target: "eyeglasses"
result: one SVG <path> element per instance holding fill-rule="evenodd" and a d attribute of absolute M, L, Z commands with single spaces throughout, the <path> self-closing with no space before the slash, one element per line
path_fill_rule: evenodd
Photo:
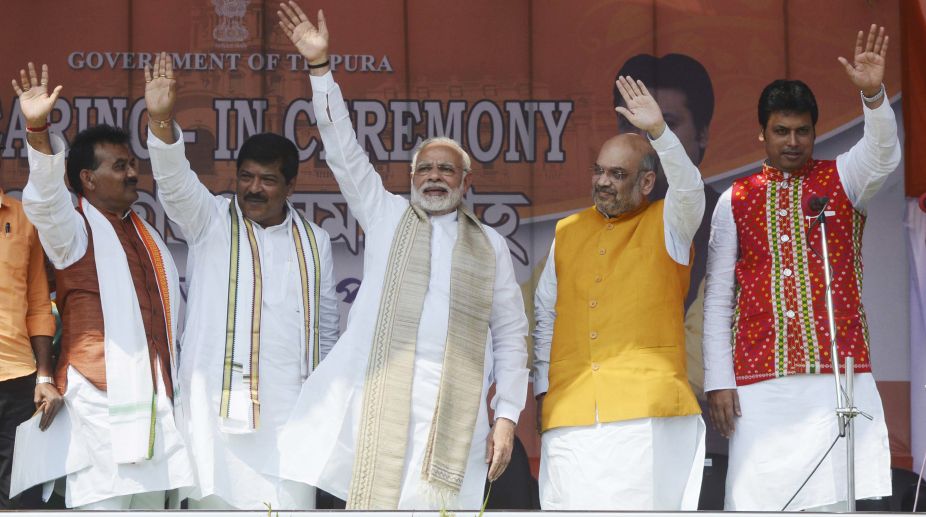
<path fill-rule="evenodd" d="M 628 178 L 631 173 L 624 169 L 619 167 L 614 167 L 606 169 L 596 163 L 590 167 L 593 176 L 597 178 L 605 174 L 611 181 L 622 181 Z"/>
<path fill-rule="evenodd" d="M 413 172 L 414 175 L 421 177 L 429 175 L 436 166 L 438 174 L 443 177 L 454 177 L 459 171 L 452 163 L 444 162 L 435 164 L 430 162 L 422 162 L 418 164 Z M 467 172 L 464 168 L 463 173 Z"/>

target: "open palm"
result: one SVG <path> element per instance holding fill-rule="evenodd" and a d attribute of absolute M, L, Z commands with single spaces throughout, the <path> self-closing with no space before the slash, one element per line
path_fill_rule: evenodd
<path fill-rule="evenodd" d="M 21 88 L 16 79 L 12 80 L 13 89 L 20 99 L 20 109 L 24 118 L 30 127 L 40 126 L 46 123 L 63 86 L 58 86 L 49 94 L 47 89 L 48 77 L 48 66 L 43 64 L 41 80 L 37 77 L 34 65 L 31 61 L 28 65 L 28 76 L 25 70 L 20 71 Z"/>
<path fill-rule="evenodd" d="M 316 64 L 327 59 L 327 55 L 329 43 L 329 34 L 322 9 L 318 11 L 318 26 L 313 25 L 302 10 L 294 1 L 290 0 L 289 2 L 280 4 L 281 10 L 277 11 L 280 20 L 279 24 L 285 33 L 295 45 L 302 56 L 311 64 Z"/>
<path fill-rule="evenodd" d="M 889 38 L 885 34 L 884 26 L 879 28 L 872 24 L 866 41 L 863 31 L 858 31 L 853 59 L 851 63 L 843 57 L 838 58 L 839 62 L 843 65 L 848 76 L 855 86 L 862 90 L 870 93 L 874 90 L 879 89 L 883 81 L 888 43 Z"/>
<path fill-rule="evenodd" d="M 642 81 L 635 81 L 630 77 L 620 76 L 616 83 L 618 89 L 624 101 L 624 106 L 619 106 L 615 109 L 637 128 L 646 131 L 652 135 L 661 134 L 664 125 L 664 121 L 661 109 Z"/>
<path fill-rule="evenodd" d="M 163 51 L 155 60 L 151 69 L 146 64 L 145 71 L 145 100 L 149 116 L 157 120 L 163 120 L 171 117 L 175 101 L 176 81 L 173 70 L 172 62 Z"/>

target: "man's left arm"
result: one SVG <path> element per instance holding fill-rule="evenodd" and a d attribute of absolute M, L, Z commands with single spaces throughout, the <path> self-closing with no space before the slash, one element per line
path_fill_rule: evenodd
<path fill-rule="evenodd" d="M 854 56 L 851 63 L 845 58 L 839 58 L 850 80 L 859 91 L 862 98 L 864 117 L 864 133 L 862 139 L 847 152 L 837 157 L 837 168 L 841 182 L 850 200 L 857 209 L 864 210 L 868 200 L 880 189 L 886 179 L 897 167 L 901 158 L 901 149 L 897 133 L 897 126 L 893 110 L 888 102 L 883 80 L 888 40 L 884 28 L 872 24 L 866 41 L 862 30 L 857 35 Z"/>
<path fill-rule="evenodd" d="M 702 220 L 705 208 L 704 186 L 700 172 L 690 159 L 676 135 L 667 126 L 658 138 L 649 137 L 651 144 L 656 151 L 668 182 L 668 189 L 665 199 L 663 213 L 665 232 L 665 246 L 670 256 L 679 264 L 688 265 L 691 260 L 691 244 Z"/>
<path fill-rule="evenodd" d="M 320 360 L 324 359 L 334 346 L 339 337 L 339 304 L 336 293 L 336 279 L 333 269 L 333 263 L 330 236 L 326 231 L 316 226 L 312 226 L 315 233 L 319 253 L 320 281 L 319 334 L 319 352 Z"/>
<path fill-rule="evenodd" d="M 498 478 L 508 465 L 513 447 L 514 431 L 525 402 L 528 380 L 526 339 L 528 328 L 521 291 L 516 279 L 510 254 L 504 240 L 496 234 L 497 241 L 493 240 L 496 267 L 490 327 L 494 365 L 495 394 L 490 405 L 494 409 L 495 419 L 487 446 L 486 462 L 490 464 L 488 475 L 490 482 Z"/>
<path fill-rule="evenodd" d="M 643 82 L 623 75 L 615 82 L 625 104 L 614 109 L 636 127 L 646 132 L 648 139 L 658 155 L 668 182 L 668 189 L 664 207 L 665 245 L 668 253 L 676 262 L 686 265 L 690 263 L 691 243 L 702 219 L 705 204 L 704 187 L 699 170 L 691 161 L 677 137 L 668 127 L 664 120 L 661 109 Z"/>
<path fill-rule="evenodd" d="M 56 327 L 55 319 L 51 312 L 51 307 L 47 276 L 44 263 L 45 257 L 36 231 L 33 229 L 30 238 L 26 302 L 27 300 L 26 325 L 36 363 L 37 375 L 43 382 L 37 382 L 34 391 L 34 400 L 37 410 L 43 410 L 43 415 L 40 422 L 40 429 L 45 430 L 51 424 L 63 401 L 61 396 L 53 382 L 44 382 L 54 376 L 54 364 L 52 350 L 52 337 L 55 333 Z"/>

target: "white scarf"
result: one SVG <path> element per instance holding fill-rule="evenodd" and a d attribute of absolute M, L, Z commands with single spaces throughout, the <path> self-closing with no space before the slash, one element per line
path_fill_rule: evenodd
<path fill-rule="evenodd" d="M 262 269 L 260 245 L 254 234 L 253 223 L 243 215 L 235 197 L 229 204 L 230 233 L 229 283 L 227 298 L 226 337 L 220 410 L 220 427 L 224 432 L 237 434 L 254 432 L 259 426 L 260 418 L 259 376 L 261 308 L 262 302 Z M 299 265 L 301 302 L 299 306 L 300 317 L 304 324 L 300 326 L 300 343 L 304 360 L 300 363 L 302 378 L 306 378 L 319 362 L 319 342 L 320 269 L 318 249 L 314 233 L 309 223 L 292 205 L 288 204 L 291 217 L 291 231 L 295 253 Z"/>
<path fill-rule="evenodd" d="M 125 251 L 111 223 L 92 205 L 83 198 L 79 198 L 80 206 L 90 227 L 104 323 L 104 347 L 111 440 L 114 460 L 119 464 L 138 462 L 153 458 L 156 424 L 157 394 L 151 370 L 148 341 Z M 170 361 L 172 378 L 176 380 L 174 338 L 177 326 L 178 313 L 174 309 L 180 302 L 179 278 L 169 250 L 155 229 L 134 213 L 130 212 L 133 224 L 148 252 L 150 264 L 155 270 L 169 340 L 168 347 L 171 357 L 159 359 Z"/>

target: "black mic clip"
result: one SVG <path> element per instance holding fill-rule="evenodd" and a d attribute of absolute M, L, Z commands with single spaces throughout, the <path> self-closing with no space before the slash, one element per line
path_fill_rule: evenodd
<path fill-rule="evenodd" d="M 826 210 L 830 201 L 830 198 L 826 196 L 813 196 L 808 201 L 807 205 L 808 211 L 814 215 L 807 216 L 814 218 L 810 230 L 819 224 L 825 224 Z"/>

